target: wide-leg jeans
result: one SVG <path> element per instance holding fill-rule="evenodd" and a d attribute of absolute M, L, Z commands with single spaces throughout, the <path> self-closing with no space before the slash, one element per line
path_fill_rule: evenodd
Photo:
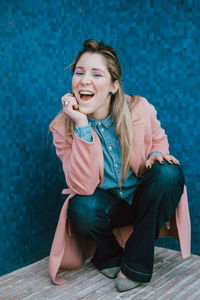
<path fill-rule="evenodd" d="M 184 182 L 184 175 L 179 165 L 171 164 L 165 161 L 164 164 L 156 163 L 145 173 L 141 182 L 134 192 L 132 205 L 129 205 L 124 199 L 120 199 L 110 191 L 105 191 L 99 188 L 96 189 L 93 195 L 86 196 L 84 195 L 76 195 L 70 201 L 68 208 L 68 216 L 73 228 L 86 237 L 92 238 L 96 243 L 96 251 L 92 259 L 93 264 L 100 270 L 113 267 L 120 266 L 123 273 L 130 279 L 140 282 L 149 282 L 152 276 L 154 257 L 154 241 L 158 238 L 161 227 L 168 221 L 178 205 L 183 192 Z M 134 224 L 134 230 L 128 239 L 124 247 L 120 246 L 112 232 L 113 228 L 122 227 L 130 224 Z"/>

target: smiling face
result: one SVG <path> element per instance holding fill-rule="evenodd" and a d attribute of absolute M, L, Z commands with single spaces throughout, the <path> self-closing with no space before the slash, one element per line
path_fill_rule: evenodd
<path fill-rule="evenodd" d="M 103 119 L 108 116 L 110 108 L 110 103 L 111 97 L 108 92 L 112 91 L 114 94 L 118 88 L 118 82 L 116 81 L 113 83 L 111 79 L 111 76 L 107 68 L 105 58 L 100 54 L 96 53 L 92 53 L 86 52 L 81 56 L 76 65 L 74 73 L 72 79 L 72 90 L 74 94 L 79 105 L 79 111 L 95 119 L 99 120 Z"/>

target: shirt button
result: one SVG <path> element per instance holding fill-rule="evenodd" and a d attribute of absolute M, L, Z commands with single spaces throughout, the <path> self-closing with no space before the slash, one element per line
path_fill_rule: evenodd
<path fill-rule="evenodd" d="M 104 129 L 104 128 L 102 128 L 101 130 L 103 133 Z"/>
<path fill-rule="evenodd" d="M 112 150 L 112 146 L 109 146 L 109 150 Z"/>
<path fill-rule="evenodd" d="M 115 164 L 115 167 L 118 167 L 118 164 Z"/>
<path fill-rule="evenodd" d="M 120 195 L 124 194 L 122 193 L 124 192 L 120 191 Z"/>

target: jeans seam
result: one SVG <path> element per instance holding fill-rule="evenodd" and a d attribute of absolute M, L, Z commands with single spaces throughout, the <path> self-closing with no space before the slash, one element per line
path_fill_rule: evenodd
<path fill-rule="evenodd" d="M 144 275 L 149 276 L 153 275 L 151 274 L 153 273 L 145 273 L 138 271 L 135 270 L 127 266 L 127 265 L 124 261 L 123 259 L 123 263 L 125 267 L 131 271 L 135 272 L 135 273 Z"/>

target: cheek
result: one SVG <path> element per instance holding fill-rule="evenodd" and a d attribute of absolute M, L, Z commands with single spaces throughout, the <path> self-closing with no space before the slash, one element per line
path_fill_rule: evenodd
<path fill-rule="evenodd" d="M 107 82 L 103 81 L 105 82 L 98 83 L 98 85 L 96 85 L 96 89 L 97 88 L 99 92 L 107 94 L 107 92 L 110 88 L 110 87 Z"/>
<path fill-rule="evenodd" d="M 75 88 L 77 85 L 77 80 L 73 75 L 72 80 L 72 88 Z"/>

